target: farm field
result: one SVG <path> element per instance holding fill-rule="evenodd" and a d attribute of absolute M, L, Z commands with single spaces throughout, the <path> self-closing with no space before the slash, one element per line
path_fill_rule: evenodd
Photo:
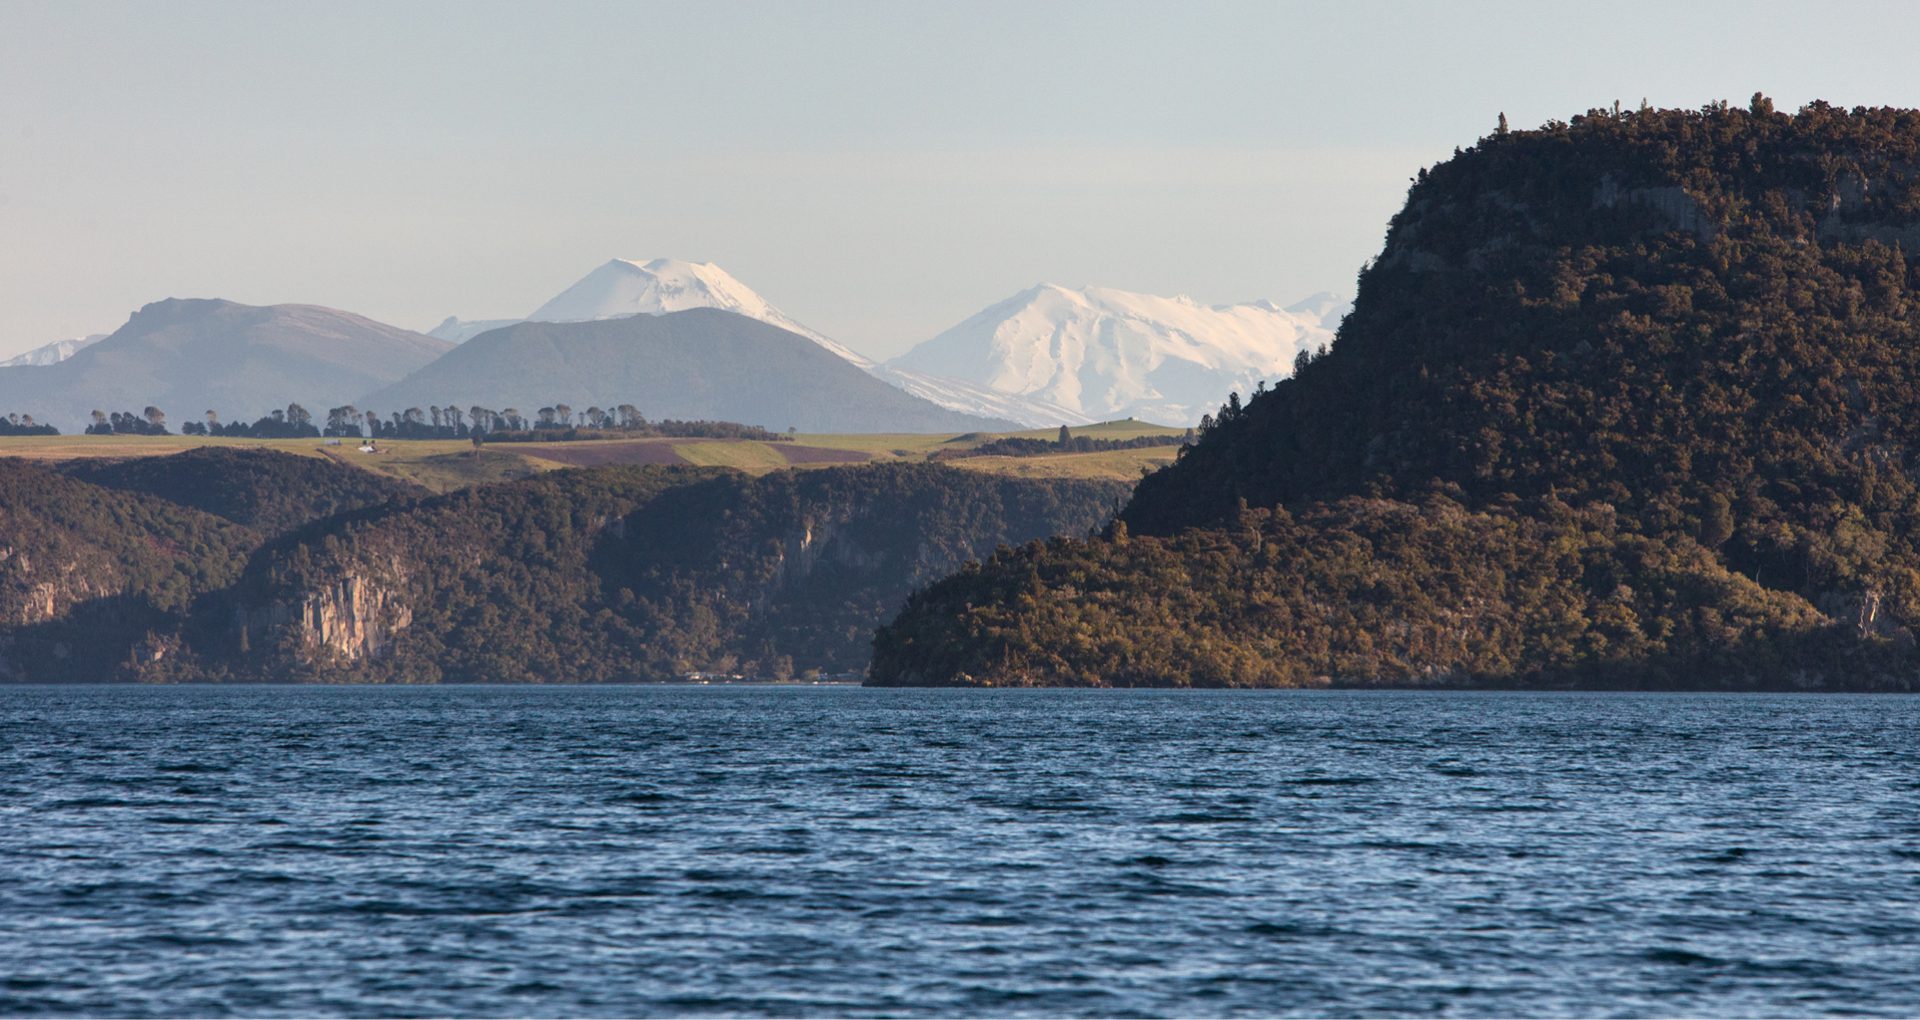
<path fill-rule="evenodd" d="M 786 469 L 886 461 L 924 461 L 938 451 L 971 448 L 1007 436 L 1052 440 L 1057 428 L 1005 433 L 931 434 L 799 434 L 791 442 L 657 437 L 542 443 L 492 443 L 478 450 L 465 440 L 381 440 L 379 453 L 361 453 L 352 439 L 333 446 L 321 439 L 254 439 L 184 436 L 102 436 L 0 437 L 0 456 L 56 461 L 77 459 L 162 456 L 204 446 L 263 448 L 305 456 L 328 457 L 349 465 L 406 480 L 442 492 L 564 468 L 621 464 L 681 464 L 728 467 L 754 474 Z M 953 467 L 1023 477 L 1133 479 L 1173 460 L 1177 446 L 1022 457 L 994 456 L 948 460 Z M 1186 431 L 1132 420 L 1073 428 L 1073 435 L 1109 439 L 1178 434 Z"/>
<path fill-rule="evenodd" d="M 1173 463 L 1178 447 L 1164 446 L 1133 449 L 1061 454 L 1029 457 L 986 456 L 947 461 L 952 466 L 968 470 L 1026 478 L 1063 478 L 1137 481 L 1144 474 Z"/>

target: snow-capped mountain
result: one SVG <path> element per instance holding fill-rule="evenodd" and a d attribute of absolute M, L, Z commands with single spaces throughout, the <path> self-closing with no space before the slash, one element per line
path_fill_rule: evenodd
<path fill-rule="evenodd" d="M 516 324 L 526 320 L 516 319 L 474 320 L 462 320 L 456 317 L 450 316 L 432 329 L 425 331 L 425 335 L 458 344 L 490 330 Z"/>
<path fill-rule="evenodd" d="M 948 409 L 968 414 L 1011 420 L 1029 428 L 1093 424 L 1098 420 L 1078 411 L 1031 396 L 998 392 L 988 387 L 945 376 L 938 376 L 883 364 L 868 367 L 871 373 L 905 391 Z"/>
<path fill-rule="evenodd" d="M 1086 423 L 1091 420 L 1068 409 L 1017 394 L 1004 394 L 960 380 L 936 378 L 910 370 L 884 367 L 785 314 L 745 284 L 715 264 L 661 258 L 645 262 L 617 258 L 607 262 L 521 320 L 463 320 L 450 316 L 427 335 L 461 344 L 482 333 L 521 322 L 575 322 L 604 320 L 641 314 L 660 315 L 697 308 L 715 308 L 762 321 L 801 336 L 903 390 L 953 411 L 1036 426 Z"/>
<path fill-rule="evenodd" d="M 427 335 L 457 343 L 516 322 L 584 322 L 710 307 L 743 315 L 800 335 L 902 390 L 951 410 L 1039 427 L 1082 424 L 1131 416 L 1171 424 L 1187 424 L 1216 409 L 1232 390 L 1248 391 L 1260 379 L 1275 380 L 1290 373 L 1296 353 L 1327 343 L 1349 304 L 1323 292 L 1285 309 L 1268 301 L 1208 308 L 1185 298 L 1167 298 L 1092 287 L 1075 290 L 1044 284 L 1000 303 L 885 364 L 878 364 L 787 315 L 718 265 L 663 258 L 645 262 L 617 258 L 604 264 L 521 320 L 445 320 Z"/>
<path fill-rule="evenodd" d="M 524 320 L 461 320 L 452 316 L 427 334 L 458 343 L 489 330 L 521 322 L 580 322 L 619 318 L 640 314 L 658 315 L 698 308 L 716 308 L 766 322 L 809 339 L 862 368 L 870 368 L 874 362 L 786 315 L 716 264 L 661 258 L 645 262 L 623 259 L 610 260 L 528 315 Z"/>
<path fill-rule="evenodd" d="M 1040 399 L 1094 420 L 1134 417 L 1173 425 L 1190 424 L 1218 408 L 1230 391 L 1248 392 L 1261 380 L 1277 380 L 1290 374 L 1297 354 L 1329 342 L 1346 306 L 1330 295 L 1318 295 L 1288 309 L 1267 301 L 1206 307 L 1185 297 L 1162 297 L 1098 287 L 1074 289 L 1044 283 L 996 304 L 886 364 L 885 369 L 953 379 L 1005 395 Z"/>
<path fill-rule="evenodd" d="M 6 360 L 0 360 L 0 368 L 14 367 L 47 366 L 65 361 L 79 351 L 105 338 L 108 334 L 96 334 L 85 337 L 58 341 L 38 347 Z"/>
<path fill-rule="evenodd" d="M 694 308 L 717 308 L 763 321 L 811 339 L 833 350 L 839 346 L 820 334 L 790 318 L 716 264 L 661 258 L 642 263 L 621 258 L 609 261 L 527 316 L 532 321 L 571 322 L 614 318 L 643 313 L 657 315 Z M 856 361 L 859 357 L 842 348 L 835 352 Z"/>

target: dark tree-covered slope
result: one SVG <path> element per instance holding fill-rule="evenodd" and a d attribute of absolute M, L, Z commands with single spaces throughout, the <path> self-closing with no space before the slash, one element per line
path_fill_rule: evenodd
<path fill-rule="evenodd" d="M 1602 507 L 1575 510 L 1564 504 L 1475 511 L 1435 493 L 1415 503 L 1352 498 L 1300 508 L 1244 511 L 1229 527 L 1188 529 L 1173 537 L 1129 536 L 1120 525 L 1103 540 L 1059 540 L 1011 551 L 916 594 L 905 612 L 876 637 L 871 678 L 884 685 L 1315 686 L 1332 682 L 1440 686 L 1482 684 L 1751 687 L 1796 685 L 1796 665 L 1812 656 L 1858 665 L 1866 676 L 1886 663 L 1836 640 L 1807 603 L 1729 572 L 1689 537 L 1643 535 Z"/>
<path fill-rule="evenodd" d="M 1219 606 L 1184 623 L 1233 645 L 1253 664 L 1229 675 L 1170 664 L 1154 683 L 1426 682 L 1433 677 L 1557 682 L 1612 661 L 1609 653 L 1558 654 L 1554 632 L 1523 625 L 1481 651 L 1441 655 L 1416 637 L 1446 624 L 1445 608 L 1413 597 L 1414 590 L 1449 590 L 1475 611 L 1516 596 L 1501 572 L 1470 578 L 1432 556 L 1374 566 L 1386 588 L 1306 585 L 1323 550 L 1364 544 L 1374 559 L 1386 538 L 1327 508 L 1355 499 L 1394 500 L 1410 528 L 1444 528 L 1455 514 L 1523 523 L 1512 546 L 1529 557 L 1585 549 L 1561 569 L 1593 627 L 1613 588 L 1635 617 L 1626 645 L 1643 649 L 1614 662 L 1703 661 L 1793 632 L 1797 659 L 1771 660 L 1764 678 L 1733 665 L 1696 683 L 1910 684 L 1912 627 L 1920 618 L 1920 486 L 1920 260 L 1920 111 L 1812 106 L 1788 116 L 1758 96 L 1749 109 L 1599 111 L 1534 131 L 1497 133 L 1418 177 L 1332 348 L 1242 407 L 1234 400 L 1173 466 L 1145 480 L 1122 516 L 1143 552 L 1081 546 L 1009 558 L 936 587 L 885 635 L 874 678 L 883 682 L 1122 682 L 1117 658 L 1066 654 L 996 667 L 992 642 L 966 644 L 968 613 L 999 613 L 1032 629 L 1034 647 L 1060 645 L 1098 619 L 1087 601 L 1065 598 L 1044 627 L 986 594 L 1038 569 L 1041 602 L 1082 569 L 1171 555 L 1243 528 L 1243 508 L 1285 508 L 1307 551 L 1277 559 L 1249 556 L 1212 580 Z M 1384 609 L 1391 624 L 1330 629 L 1324 644 L 1263 641 L 1234 622 L 1260 618 L 1253 594 L 1270 586 L 1307 595 L 1326 620 L 1360 620 L 1358 601 Z M 1171 598 L 1153 558 L 1135 581 L 1117 573 L 1112 599 L 1141 612 Z M 1640 552 L 1621 560 L 1573 531 L 1558 507 L 1602 516 Z M 1733 581 L 1769 593 L 1757 614 L 1728 613 Z M 1693 577 L 1672 604 L 1646 604 L 1644 586 Z M 1150 625 L 1135 633 L 1141 655 L 1163 655 L 1170 634 Z M 1871 667 L 1829 653 L 1842 637 Z M 1729 632 L 1694 626 L 1710 610 Z"/>
<path fill-rule="evenodd" d="M 62 680 L 95 681 L 138 677 L 165 678 L 196 668 L 183 662 L 177 629 L 198 600 L 236 580 L 257 538 L 252 532 L 207 514 L 147 495 L 114 491 L 75 480 L 28 461 L 0 457 L 0 680 Z"/>
<path fill-rule="evenodd" d="M 618 679 L 644 651 L 612 627 L 589 562 L 595 543 L 633 510 L 667 489 L 711 476 L 714 471 L 630 467 L 556 472 L 530 479 L 468 489 L 410 506 L 390 504 L 346 516 L 263 549 L 214 615 L 224 628 L 217 651 L 230 677 L 277 680 L 374 681 L 568 682 Z"/>
<path fill-rule="evenodd" d="M 799 667 L 846 673 L 866 667 L 873 629 L 899 610 L 910 591 L 998 548 L 1056 535 L 1084 535 L 1107 521 L 1128 492 L 1122 483 L 1078 480 L 1024 480 L 922 465 L 878 465 L 869 467 L 779 473 L 756 479 L 735 474 L 665 493 L 628 517 L 620 540 L 602 550 L 603 577 L 621 616 L 636 622 L 657 661 L 682 668 L 737 668 L 760 675 L 784 675 Z"/>
<path fill-rule="evenodd" d="M 389 505 L 337 518 L 264 549 L 209 620 L 233 622 L 212 648 L 229 678 L 398 682 L 591 682 L 666 679 L 695 669 L 774 676 L 805 669 L 856 670 L 865 664 L 872 630 L 898 608 L 911 588 L 1008 543 L 1087 530 L 1107 520 L 1127 490 L 1120 484 L 1007 479 L 930 466 L 890 465 L 775 474 L 762 478 L 680 468 L 622 468 L 556 472 L 539 478 L 468 490 L 409 506 Z"/>
<path fill-rule="evenodd" d="M 227 519 L 271 537 L 333 515 L 394 500 L 422 499 L 428 491 L 407 482 L 345 465 L 328 458 L 302 456 L 261 449 L 202 447 L 163 457 L 140 457 L 121 460 L 77 460 L 60 465 L 63 474 L 106 488 L 145 493 Z"/>

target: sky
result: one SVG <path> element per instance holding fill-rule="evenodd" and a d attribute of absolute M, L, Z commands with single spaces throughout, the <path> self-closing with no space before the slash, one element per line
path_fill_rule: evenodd
<path fill-rule="evenodd" d="M 1695 108 L 1764 91 L 1786 110 L 1820 97 L 1838 105 L 1920 105 L 1920 20 L 1902 3 L 1124 3 L 720 3 L 92 2 L 0 0 L 0 355 L 120 326 L 140 305 L 172 296 L 324 304 L 421 331 L 448 317 L 521 317 L 610 257 L 713 260 L 798 320 L 871 356 L 890 357 L 1035 282 L 1109 286 L 1217 303 L 1351 292 L 1358 267 L 1376 252 L 1414 174 L 1491 131 L 1500 112 L 1522 127 L 1621 102 Z"/>

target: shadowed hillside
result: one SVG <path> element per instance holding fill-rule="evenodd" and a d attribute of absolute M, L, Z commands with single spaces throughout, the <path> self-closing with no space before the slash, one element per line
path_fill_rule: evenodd
<path fill-rule="evenodd" d="M 427 490 L 400 480 L 336 462 L 330 458 L 297 456 L 263 450 L 204 447 L 162 457 L 144 457 L 121 460 L 76 460 L 59 466 L 68 476 L 111 489 L 146 493 L 218 516 L 272 537 L 322 518 L 392 500 L 414 499 L 428 495 Z"/>
<path fill-rule="evenodd" d="M 913 587 L 1006 544 L 1059 533 L 1082 533 L 1107 519 L 1127 489 L 1117 483 L 1010 480 L 931 466 L 885 465 L 750 477 L 705 468 L 614 468 L 564 472 L 345 517 L 261 552 L 217 616 L 245 623 L 219 643 L 234 678 L 428 682 L 449 681 L 584 682 L 669 679 L 696 669 L 784 678 L 801 669 L 858 670 L 865 664 L 871 634 Z"/>

